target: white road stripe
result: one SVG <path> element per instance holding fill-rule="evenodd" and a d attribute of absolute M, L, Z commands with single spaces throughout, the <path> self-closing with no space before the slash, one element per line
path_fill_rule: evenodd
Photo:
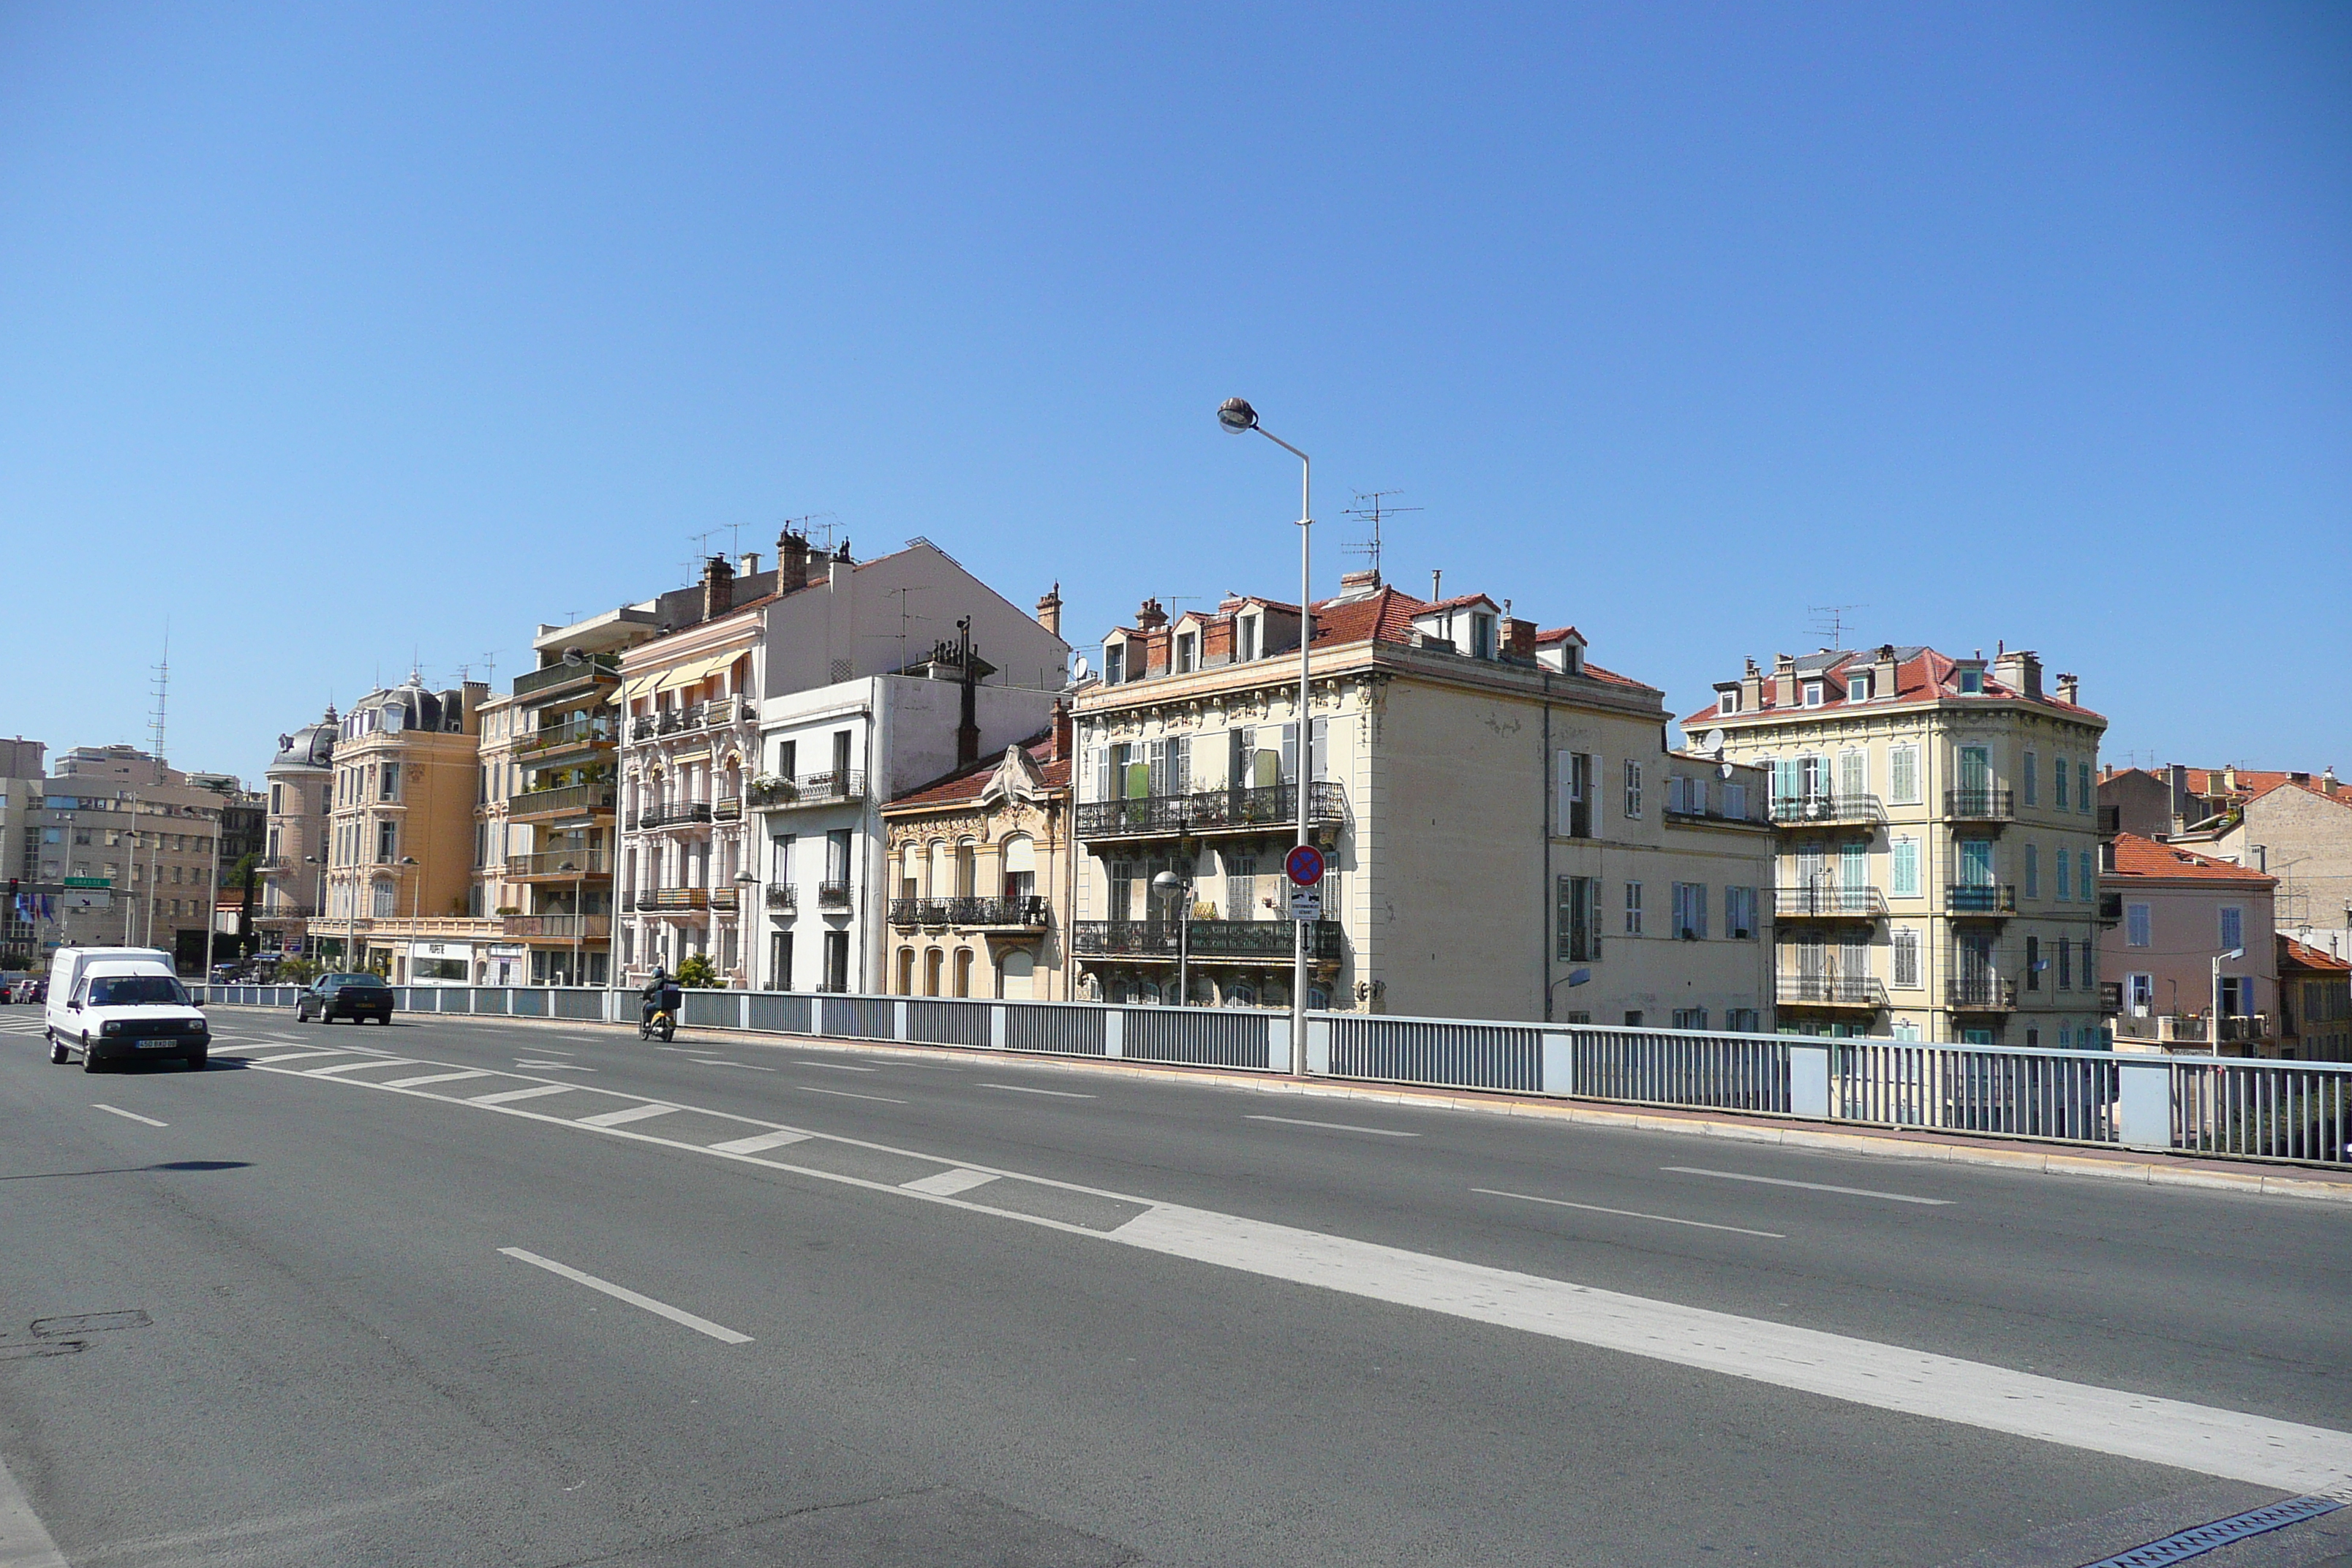
<path fill-rule="evenodd" d="M 247 1058 L 247 1066 L 266 1067 L 291 1061 L 330 1056 L 352 1054 L 337 1048 L 299 1051 L 268 1057 Z"/>
<path fill-rule="evenodd" d="M 797 1131 L 780 1130 L 707 1146 L 711 1152 L 730 1154 L 749 1155 L 807 1140 L 812 1134 Z"/>
<path fill-rule="evenodd" d="M 674 1105 L 647 1103 L 576 1119 L 580 1125 L 596 1127 L 614 1127 L 670 1113 L 682 1108 Z"/>
<path fill-rule="evenodd" d="M 746 1064 L 725 1060 L 702 1058 L 697 1058 L 693 1065 L 732 1067 L 749 1070 L 775 1071 L 780 1069 L 773 1067 L 752 1064 Z"/>
<path fill-rule="evenodd" d="M 575 1092 L 573 1086 L 563 1084 L 551 1084 L 467 1098 L 467 1103 L 483 1106 L 494 1106 L 566 1092 Z"/>
<path fill-rule="evenodd" d="M 1953 1201 L 1874 1190 L 1695 1167 L 1667 1166 L 1660 1169 L 1668 1173 L 1694 1174 L 1758 1184 L 1874 1198 L 1931 1206 L 1951 1206 Z"/>
<path fill-rule="evenodd" d="M 1086 1099 L 1097 1098 L 1095 1094 L 1055 1090 L 1034 1087 L 990 1082 L 982 1082 L 978 1086 L 1009 1091 L 1061 1098 Z"/>
<path fill-rule="evenodd" d="M 0 1463 L 0 1568 L 69 1568 L 69 1564 L 32 1508 L 26 1496 L 5 1465 Z"/>
<path fill-rule="evenodd" d="M 1406 1138 L 1421 1136 L 1420 1132 L 1259 1114 L 1250 1114 L 1244 1119 L 1291 1125 Z"/>
<path fill-rule="evenodd" d="M 515 1247 L 499 1248 L 501 1254 L 532 1265 L 732 1345 L 751 1342 L 751 1337 L 642 1294 Z"/>
<path fill-rule="evenodd" d="M 322 1077 L 375 1067 L 418 1065 L 414 1058 L 376 1058 L 366 1060 L 304 1070 L 305 1076 Z"/>
<path fill-rule="evenodd" d="M 1590 1212 L 1734 1233 L 1775 1239 L 1786 1239 L 1784 1234 L 1608 1207 L 1494 1189 L 1472 1188 L 1475 1193 Z"/>
<path fill-rule="evenodd" d="M 1813 1330 L 1619 1293 L 1265 1222 L 1173 1205 L 1158 1205 L 1107 1235 L 1139 1248 L 1851 1402 L 2302 1493 L 2329 1491 L 2352 1482 L 2352 1434 L 2178 1401 L 2093 1386 Z"/>
<path fill-rule="evenodd" d="M 93 1102 L 93 1108 L 107 1111 L 121 1117 L 157 1128 L 168 1127 L 168 1123 L 107 1104 Z M 9 1568 L 5 1559 L 0 1558 L 0 1568 Z"/>
<path fill-rule="evenodd" d="M 950 1196 L 1000 1180 L 998 1174 L 964 1168 L 956 1168 L 900 1184 L 902 1189 L 940 1196 Z"/>
<path fill-rule="evenodd" d="M 797 1087 L 805 1091 L 844 1098 L 851 1098 L 902 1105 L 908 1102 L 887 1097 L 818 1088 L 814 1086 L 801 1085 Z"/>
<path fill-rule="evenodd" d="M 385 1081 L 380 1087 L 390 1089 L 405 1089 L 451 1081 L 493 1076 L 491 1072 L 480 1068 L 436 1073 Z"/>
<path fill-rule="evenodd" d="M 837 1070 L 845 1070 L 864 1073 L 880 1070 L 874 1068 L 823 1061 L 798 1059 L 794 1064 L 803 1067 L 814 1067 Z"/>

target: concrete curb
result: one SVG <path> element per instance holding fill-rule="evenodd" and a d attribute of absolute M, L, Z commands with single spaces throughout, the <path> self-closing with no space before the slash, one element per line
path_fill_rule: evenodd
<path fill-rule="evenodd" d="M 1255 1092 L 1549 1120 L 1614 1130 L 1664 1132 L 1862 1156 L 1992 1167 L 2031 1173 L 2352 1205 L 2352 1173 L 2289 1175 L 2267 1166 L 2229 1165 L 2191 1155 L 2147 1158 L 2093 1152 L 2073 1146 L 2001 1146 L 1957 1135 L 1835 1126 L 1762 1117 L 1738 1119 L 1600 1102 L 1319 1079 L 1307 1081 L 1221 1069 L 998 1051 L 982 1048 L 728 1030 L 719 1037 L 730 1045 L 992 1062 L 1014 1061 L 1078 1073 L 1115 1072 L 1121 1078 L 1223 1087 Z M 429 1013 L 402 1016 L 625 1034 L 628 1026 L 589 1020 Z M 285 1010 L 224 1004 L 217 1010 L 281 1017 Z"/>

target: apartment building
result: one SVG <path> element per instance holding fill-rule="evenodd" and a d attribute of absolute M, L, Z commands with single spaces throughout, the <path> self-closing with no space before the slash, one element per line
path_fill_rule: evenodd
<path fill-rule="evenodd" d="M 38 956 L 42 923 L 39 895 L 26 889 L 37 875 L 40 833 L 37 817 L 43 808 L 46 774 L 45 742 L 17 738 L 0 740 L 0 873 L 17 886 L 14 898 L 0 901 L 0 971 L 31 970 Z"/>
<path fill-rule="evenodd" d="M 2352 1061 L 2352 963 L 2325 951 L 2311 947 L 2282 933 L 2275 936 L 2279 1004 L 2275 1030 L 2278 1056 L 2284 1059 Z"/>
<path fill-rule="evenodd" d="M 33 942 L 36 963 L 58 946 L 100 944 L 160 947 L 173 952 L 183 973 L 200 975 L 207 963 L 219 867 L 218 833 L 227 797 L 142 750 L 116 745 L 77 748 L 60 756 L 47 779 L 9 782 L 11 800 L 23 794 L 21 880 L 38 889 Z"/>
<path fill-rule="evenodd" d="M 2115 900 L 2119 918 L 2102 937 L 2105 971 L 2116 977 L 2109 995 L 2116 1048 L 2213 1050 L 2228 1055 L 2276 1056 L 2279 977 L 2273 914 L 2276 879 L 2220 858 L 2126 832 L 2114 837 L 2110 864 L 2101 876 L 2101 889 Z"/>
<path fill-rule="evenodd" d="M 1180 955 L 1190 973 L 1182 1001 L 1244 1007 L 1289 1005 L 1297 940 L 1307 943 L 1309 1006 L 1381 1013 L 1753 1029 L 1766 1023 L 1768 918 L 1759 900 L 1772 863 L 1757 773 L 1668 752 L 1662 692 L 1591 663 L 1574 627 L 1544 632 L 1486 595 L 1417 599 L 1363 572 L 1343 576 L 1339 595 L 1312 606 L 1307 708 L 1298 706 L 1299 606 L 1241 595 L 1171 620 L 1156 599 L 1103 639 L 1101 676 L 1075 697 L 1076 874 L 1070 943 L 1082 997 L 1177 1001 Z M 1322 917 L 1300 933 L 1284 906 L 1284 857 L 1294 843 L 1302 789 L 1312 837 L 1327 852 Z"/>
<path fill-rule="evenodd" d="M 2318 772 L 2171 765 L 2158 773 L 2128 769 L 2102 779 L 2101 803 L 2116 807 L 2123 829 L 2178 843 L 2278 879 L 2275 910 L 2279 931 L 2340 958 L 2352 959 L 2352 789 L 2329 768 Z"/>
<path fill-rule="evenodd" d="M 1770 893 L 1775 926 L 1774 1004 L 1783 1031 L 2071 1047 L 2102 1041 L 2097 975 L 2099 821 L 2094 810 L 2097 751 L 2105 719 L 2080 704 L 2076 679 L 2064 674 L 2045 692 L 2041 660 L 2032 652 L 2000 650 L 1994 660 L 1950 658 L 1928 647 L 1778 656 L 1768 673 L 1750 658 L 1741 678 L 1717 683 L 1715 705 L 1682 721 L 1707 752 L 1767 770 L 1777 861 Z"/>
<path fill-rule="evenodd" d="M 264 773 L 267 816 L 254 923 L 260 951 L 292 957 L 315 952 L 309 929 L 326 906 L 334 776 L 333 755 L 342 721 L 331 703 L 320 720 L 278 738 L 278 747 Z"/>
<path fill-rule="evenodd" d="M 334 777 L 325 913 L 310 923 L 322 956 L 331 964 L 381 968 L 399 984 L 465 983 L 474 977 L 476 959 L 499 937 L 496 921 L 469 917 L 480 707 L 490 695 L 485 682 L 432 692 L 414 673 L 402 686 L 372 691 L 354 702 L 340 721 L 331 757 Z"/>

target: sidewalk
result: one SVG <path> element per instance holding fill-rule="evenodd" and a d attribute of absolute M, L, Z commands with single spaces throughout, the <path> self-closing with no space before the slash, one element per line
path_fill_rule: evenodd
<path fill-rule="evenodd" d="M 1314 1097 L 1557 1121 L 1616 1130 L 1667 1132 L 1879 1158 L 1925 1161 L 2352 1205 L 2352 1171 L 1898 1128 L 1822 1122 L 1757 1113 L 1731 1113 L 1482 1090 L 1429 1088 L 1322 1079 L 1306 1080 L 1230 1069 L 833 1037 L 710 1030 L 730 1046 L 760 1046 L 937 1059 L 943 1056 L 976 1061 L 1012 1060 L 1064 1070 L 1233 1088 L 1259 1093 Z M 590 1021 L 448 1014 L 454 1019 L 626 1034 L 631 1026 Z M 283 1016 L 283 1009 L 223 1005 L 219 1010 Z"/>

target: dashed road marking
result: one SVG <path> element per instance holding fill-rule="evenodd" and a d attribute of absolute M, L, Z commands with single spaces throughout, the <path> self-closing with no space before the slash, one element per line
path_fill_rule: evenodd
<path fill-rule="evenodd" d="M 808 1140 L 812 1134 L 788 1130 L 779 1130 L 708 1146 L 712 1152 L 738 1155 L 750 1155 Z"/>
<path fill-rule="evenodd" d="M 901 1105 L 908 1102 L 887 1097 L 824 1089 L 807 1085 L 795 1086 L 804 1091 L 842 1098 L 850 1098 Z"/>
<path fill-rule="evenodd" d="M 1036 1095 L 1074 1099 L 1089 1099 L 1097 1098 L 1095 1094 L 1056 1090 L 1034 1087 L 990 1082 L 982 1082 L 978 1087 Z"/>
<path fill-rule="evenodd" d="M 1696 1167 L 1668 1166 L 1660 1169 L 1668 1173 L 1694 1174 L 1764 1184 L 1874 1198 L 1930 1206 L 1951 1206 L 1954 1201 L 1874 1190 Z"/>
<path fill-rule="evenodd" d="M 523 1261 L 730 1344 L 752 1343 L 751 1337 L 655 1299 L 518 1247 L 499 1247 L 500 1254 Z"/>
<path fill-rule="evenodd" d="M 681 1108 L 671 1104 L 646 1103 L 576 1119 L 580 1125 L 596 1127 L 615 1127 L 674 1112 Z"/>
<path fill-rule="evenodd" d="M 1320 1129 L 1348 1131 L 1391 1137 L 1412 1138 L 1422 1136 L 1419 1132 L 1352 1124 L 1348 1124 L 1262 1114 L 1251 1114 L 1244 1118 L 1248 1120 Z"/>
<path fill-rule="evenodd" d="M 372 1058 L 362 1061 L 304 1069 L 305 1076 L 324 1077 L 369 1068 L 418 1065 L 413 1058 Z"/>
<path fill-rule="evenodd" d="M 168 1127 L 168 1123 L 110 1105 L 93 1102 L 93 1108 L 138 1122 L 155 1128 Z"/>
<path fill-rule="evenodd" d="M 902 1189 L 940 1196 L 947 1196 L 968 1191 L 1002 1179 L 996 1173 L 959 1167 L 901 1184 Z"/>
<path fill-rule="evenodd" d="M 1493 1189 L 1472 1188 L 1475 1193 L 1589 1212 L 1733 1233 L 1772 1239 L 1786 1239 L 1783 1234 L 1633 1211 Z"/>
<path fill-rule="evenodd" d="M 503 1091 L 487 1095 L 468 1097 L 467 1103 L 482 1106 L 498 1106 L 561 1093 L 576 1092 L 573 1086 L 566 1084 L 551 1084 Z"/>
<path fill-rule="evenodd" d="M 386 1081 L 379 1087 L 390 1089 L 407 1089 L 471 1079 L 497 1076 L 491 1072 L 482 1069 L 466 1069 L 434 1073 Z"/>

